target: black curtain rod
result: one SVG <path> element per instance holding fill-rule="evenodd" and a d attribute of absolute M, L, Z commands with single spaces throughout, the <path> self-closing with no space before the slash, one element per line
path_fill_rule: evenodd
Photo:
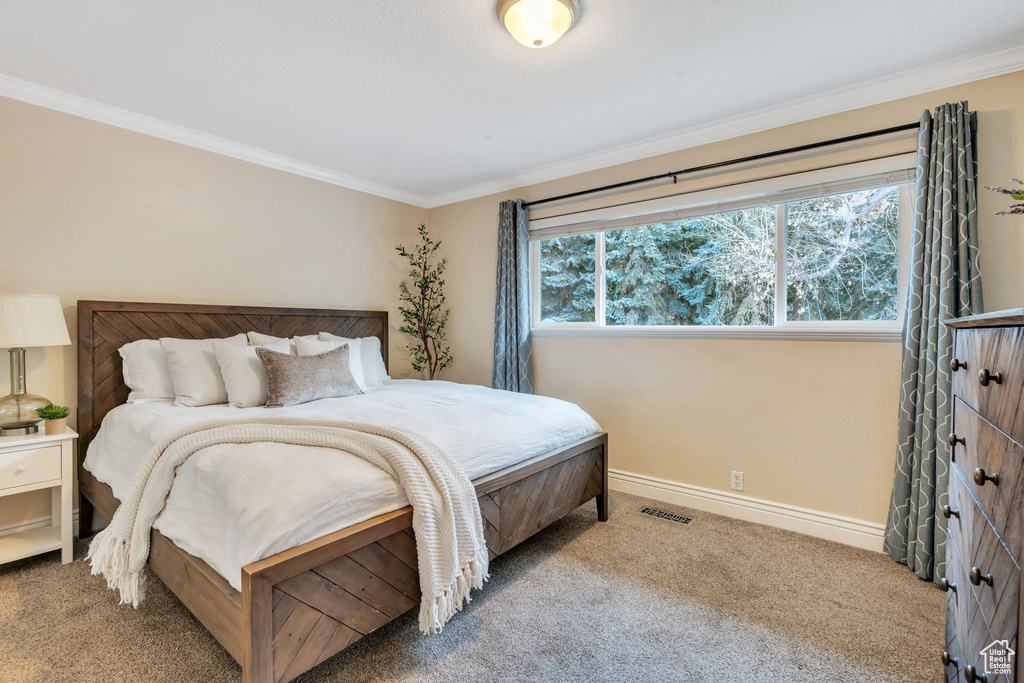
<path fill-rule="evenodd" d="M 622 188 L 671 178 L 674 181 L 680 176 L 763 159 L 845 143 L 919 128 L 919 122 L 902 125 L 788 148 L 689 168 L 678 171 L 608 185 L 528 202 L 524 202 L 524 206 L 529 207 Z"/>

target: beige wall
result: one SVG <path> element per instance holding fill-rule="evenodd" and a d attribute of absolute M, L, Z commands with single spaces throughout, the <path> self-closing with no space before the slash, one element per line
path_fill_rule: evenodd
<path fill-rule="evenodd" d="M 391 247 L 414 238 L 414 227 L 429 216 L 424 210 L 0 97 L 0 227 L 4 247 L 0 261 L 0 291 L 56 293 L 63 299 L 73 336 L 75 300 L 98 299 L 370 308 L 387 308 L 395 317 L 395 285 L 403 273 Z M 897 343 L 558 338 L 535 340 L 537 390 L 582 404 L 611 435 L 613 468 L 726 491 L 730 469 L 745 471 L 746 495 L 876 522 L 884 522 L 893 458 L 899 362 Z M 529 199 L 916 120 L 923 109 L 965 98 L 980 112 L 980 173 L 983 184 L 1001 184 L 1024 171 L 1024 72 L 1005 76 L 430 210 L 429 225 L 449 256 L 450 339 L 457 358 L 445 379 L 490 384 L 496 203 L 511 196 Z M 989 311 L 1024 304 L 1024 220 L 992 217 L 1002 198 L 981 193 L 982 263 Z M 826 159 L 812 156 L 691 181 L 677 191 L 791 172 L 914 149 L 914 141 L 905 135 L 883 145 L 847 146 Z M 65 404 L 75 405 L 75 357 L 69 347 L 29 351 L 29 389 Z M 47 497 L 30 495 L 0 504 L 0 527 L 48 514 Z M 399 334 L 392 334 L 392 374 L 411 376 Z M 7 364 L 0 359 L 0 387 L 9 385 Z M 659 196 L 663 188 L 614 199 Z M 600 199 L 555 210 L 575 210 L 607 201 Z"/>
<path fill-rule="evenodd" d="M 575 401 L 591 413 L 610 434 L 612 468 L 714 489 L 729 490 L 729 470 L 745 471 L 745 495 L 877 523 L 885 521 L 894 458 L 900 358 L 899 343 L 543 337 L 534 341 L 537 392 Z M 916 121 L 924 109 L 966 98 L 979 113 L 979 173 L 982 184 L 1003 185 L 1024 173 L 1024 72 L 1020 72 L 833 116 L 430 210 L 430 229 L 444 241 L 449 263 L 450 336 L 456 359 L 445 379 L 490 384 L 497 203 L 501 199 L 519 197 L 529 200 L 751 154 Z M 1004 204 L 1001 197 L 980 190 L 982 267 L 988 311 L 1024 305 L 1024 219 L 990 215 Z M 916 149 L 913 136 L 902 136 L 882 144 L 850 145 L 827 157 L 811 156 L 696 180 L 683 187 L 689 189 L 792 172 Z M 602 204 L 599 200 L 535 213 L 535 217 Z M 667 193 L 662 189 L 602 200 L 607 203 Z"/>
<path fill-rule="evenodd" d="M 403 274 L 393 248 L 396 243 L 415 239 L 415 227 L 427 218 L 426 210 L 0 97 L 0 292 L 34 292 L 60 295 L 74 340 L 76 300 L 83 299 L 377 309 L 391 311 L 391 366 L 394 376 L 411 375 L 396 327 L 397 284 Z M 74 347 L 28 350 L 29 390 L 74 408 L 76 389 Z M 46 492 L 0 502 L 0 527 L 49 514 Z M 9 371 L 5 351 L 0 359 L 0 388 L 7 394 Z"/>

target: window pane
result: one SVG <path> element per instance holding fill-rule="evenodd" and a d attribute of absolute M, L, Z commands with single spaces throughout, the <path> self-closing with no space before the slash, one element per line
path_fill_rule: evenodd
<path fill-rule="evenodd" d="M 775 241 L 775 207 L 771 206 L 606 232 L 606 313 L 608 325 L 772 325 L 774 314 Z"/>
<path fill-rule="evenodd" d="M 595 270 L 596 240 L 593 234 L 557 238 L 541 241 L 541 322 L 595 322 Z"/>
<path fill-rule="evenodd" d="M 898 312 L 897 290 L 898 284 L 899 188 L 888 187 L 792 202 L 787 205 L 787 317 L 795 321 L 896 320 Z"/>

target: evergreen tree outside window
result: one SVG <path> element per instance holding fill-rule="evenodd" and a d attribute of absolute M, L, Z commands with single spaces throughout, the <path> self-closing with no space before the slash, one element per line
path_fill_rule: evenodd
<path fill-rule="evenodd" d="M 539 259 L 538 282 L 540 313 L 534 320 L 542 327 L 695 327 L 768 329 L 783 326 L 798 329 L 873 324 L 897 331 L 901 313 L 900 272 L 901 207 L 909 212 L 910 186 L 905 179 L 901 185 L 886 183 L 845 192 L 804 196 L 734 210 L 695 215 L 642 225 L 541 239 L 533 257 Z"/>
<path fill-rule="evenodd" d="M 541 242 L 542 305 L 541 320 L 545 322 L 595 322 L 595 253 L 596 236 L 592 234 L 555 238 Z"/>
<path fill-rule="evenodd" d="M 614 231 L 605 232 L 606 256 L 605 277 L 607 296 L 606 325 L 772 325 L 774 309 L 775 248 L 776 212 L 772 207 L 753 209 Z"/>

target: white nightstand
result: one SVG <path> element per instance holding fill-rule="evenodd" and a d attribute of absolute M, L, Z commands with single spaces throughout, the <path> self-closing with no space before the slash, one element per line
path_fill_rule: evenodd
<path fill-rule="evenodd" d="M 26 436 L 0 437 L 0 498 L 39 489 L 51 488 L 52 525 L 0 537 L 0 564 L 57 549 L 62 551 L 62 563 L 67 564 L 73 560 L 72 495 L 74 464 L 74 440 L 78 435 L 70 429 L 59 435 L 38 434 Z"/>

